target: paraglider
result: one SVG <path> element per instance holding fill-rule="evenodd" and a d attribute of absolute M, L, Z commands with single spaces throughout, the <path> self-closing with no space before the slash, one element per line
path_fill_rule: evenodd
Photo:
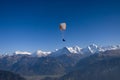
<path fill-rule="evenodd" d="M 60 23 L 60 28 L 59 26 L 62 36 L 62 41 L 65 42 L 66 40 L 64 38 L 64 33 L 66 29 L 66 23 Z"/>

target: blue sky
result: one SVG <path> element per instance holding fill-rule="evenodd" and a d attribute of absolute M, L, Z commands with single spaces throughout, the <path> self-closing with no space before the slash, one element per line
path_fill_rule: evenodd
<path fill-rule="evenodd" d="M 100 45 L 107 45 L 120 44 L 120 4 L 119 6 L 120 2 L 119 0 L 0 0 L 0 53 L 11 52 L 18 50 L 34 52 L 38 49 L 40 49 L 48 51 L 52 51 L 56 49 L 57 48 L 61 48 L 65 46 L 73 46 L 77 45 L 81 47 L 84 47 L 90 44 L 94 43 Z M 65 36 L 66 42 L 62 42 L 61 38 L 61 34 L 59 30 L 59 23 L 61 23 L 62 22 L 66 22 L 67 24 L 67 29 L 65 33 Z"/>

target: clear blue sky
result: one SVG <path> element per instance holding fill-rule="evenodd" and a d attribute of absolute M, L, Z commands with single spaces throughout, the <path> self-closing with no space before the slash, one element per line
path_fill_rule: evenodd
<path fill-rule="evenodd" d="M 56 49 L 57 48 L 61 48 L 65 46 L 73 46 L 77 45 L 81 47 L 84 47 L 90 44 L 94 43 L 100 45 L 105 45 L 120 44 L 120 1 L 118 0 L 0 0 L 0 53 L 8 52 L 12 52 L 16 50 L 30 51 L 33 52 L 38 49 L 40 49 L 48 51 L 52 51 Z M 67 24 L 67 29 L 65 33 L 65 37 L 67 41 L 65 43 L 61 41 L 61 34 L 59 30 L 59 23 L 61 23 L 62 22 L 66 22 Z"/>

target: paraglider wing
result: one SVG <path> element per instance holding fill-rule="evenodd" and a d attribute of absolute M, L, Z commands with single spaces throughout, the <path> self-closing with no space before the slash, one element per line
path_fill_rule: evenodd
<path fill-rule="evenodd" d="M 66 30 L 66 23 L 62 23 L 61 22 L 60 27 L 61 32 L 62 30 Z"/>

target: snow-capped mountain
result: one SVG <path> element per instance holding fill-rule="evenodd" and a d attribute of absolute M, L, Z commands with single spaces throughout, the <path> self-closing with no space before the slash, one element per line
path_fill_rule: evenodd
<path fill-rule="evenodd" d="M 85 48 L 80 48 L 79 46 L 71 47 L 65 47 L 61 49 L 59 49 L 51 54 L 53 56 L 59 56 L 64 54 L 68 54 L 66 55 L 71 54 L 78 54 L 85 55 L 83 54 L 87 55 L 88 53 L 88 55 L 96 53 L 97 52 L 104 51 L 106 50 L 104 50 L 100 47 L 96 46 L 98 45 L 93 44 L 91 45 L 90 45 Z"/>
<path fill-rule="evenodd" d="M 120 49 L 120 45 L 114 45 L 112 46 L 105 46 L 101 48 L 105 51 L 108 50 L 113 50 Z"/>
<path fill-rule="evenodd" d="M 95 53 L 103 52 L 109 50 L 113 50 L 120 49 L 120 45 L 109 46 L 105 46 L 101 47 L 96 45 L 97 44 L 93 44 L 91 45 L 90 45 L 84 48 L 80 48 L 79 46 L 69 47 L 64 47 L 60 49 L 56 49 L 55 51 L 49 52 L 44 51 L 40 50 L 37 50 L 37 51 L 33 53 L 25 51 L 15 51 L 15 53 L 13 54 L 18 55 L 29 55 L 35 57 L 39 57 L 54 56 L 54 57 L 59 56 L 65 54 L 67 55 L 72 54 L 88 55 L 91 55 Z"/>
<path fill-rule="evenodd" d="M 37 50 L 36 52 L 32 54 L 32 56 L 43 57 L 44 57 L 51 54 L 51 52 L 45 52 L 41 50 Z"/>
<path fill-rule="evenodd" d="M 51 54 L 51 52 L 47 52 L 40 50 L 35 51 L 37 52 L 32 53 L 25 51 L 16 51 L 15 50 L 14 55 L 29 55 L 35 57 L 43 57 L 44 55 L 44 57 L 50 54 Z"/>
<path fill-rule="evenodd" d="M 65 47 L 61 49 L 59 49 L 51 54 L 51 55 L 58 56 L 65 54 L 82 54 L 83 55 L 87 53 L 87 54 L 90 53 L 88 54 L 93 54 L 97 52 L 104 51 L 102 48 L 97 46 L 98 45 L 93 44 L 91 45 L 90 45 L 85 48 L 80 48 L 79 46 L 71 47 Z"/>
<path fill-rule="evenodd" d="M 56 50 L 56 51 L 51 53 L 52 56 L 59 56 L 65 54 L 76 54 L 87 55 L 91 55 L 96 53 L 103 52 L 109 50 L 113 50 L 120 49 L 120 45 L 110 46 L 102 47 L 95 45 L 97 44 L 93 44 L 91 45 L 90 45 L 84 48 L 80 48 L 79 46 L 71 47 L 65 47 L 61 49 Z"/>
<path fill-rule="evenodd" d="M 15 53 L 13 54 L 18 55 L 31 55 L 32 53 L 24 51 L 15 51 Z"/>
<path fill-rule="evenodd" d="M 74 47 L 67 47 L 68 50 L 72 53 L 77 54 L 81 53 L 82 48 L 78 47 L 80 46 L 76 46 Z"/>
<path fill-rule="evenodd" d="M 67 70 L 67 72 L 73 68 L 82 58 L 82 62 L 84 58 L 85 59 L 88 59 L 88 61 L 83 63 L 84 66 L 84 63 L 89 64 L 89 58 L 90 57 L 92 56 L 92 61 L 94 61 L 93 59 L 101 60 L 101 59 L 105 59 L 105 56 L 108 60 L 108 57 L 114 57 L 112 58 L 118 57 L 116 58 L 120 57 L 120 47 L 119 45 L 113 46 L 101 47 L 94 44 L 93 44 L 83 48 L 81 48 L 77 46 L 73 47 L 64 47 L 60 49 L 58 49 L 52 52 L 49 52 L 38 50 L 37 51 L 33 53 L 24 51 L 16 51 L 14 54 L 10 55 L 0 55 L 0 69 L 7 70 L 9 70 L 17 73 L 18 72 L 23 75 L 23 74 L 30 75 L 39 74 L 50 75 L 51 73 L 58 74 L 62 72 L 62 74 L 66 72 Z M 93 58 L 93 57 L 97 57 L 95 58 Z M 88 58 L 86 58 L 87 56 Z M 98 57 L 99 59 L 97 59 Z M 91 58 L 90 60 L 91 62 Z"/>
<path fill-rule="evenodd" d="M 50 56 L 55 56 L 53 57 L 59 56 L 65 54 L 70 54 L 71 53 L 68 49 L 67 47 L 63 47 L 65 48 L 59 49 L 51 53 Z"/>
<path fill-rule="evenodd" d="M 105 51 L 105 50 L 95 44 L 91 44 L 93 45 L 90 45 L 85 48 L 84 48 L 81 50 L 82 54 L 88 53 L 87 54 L 89 53 L 92 54 L 99 52 L 101 52 Z"/>

